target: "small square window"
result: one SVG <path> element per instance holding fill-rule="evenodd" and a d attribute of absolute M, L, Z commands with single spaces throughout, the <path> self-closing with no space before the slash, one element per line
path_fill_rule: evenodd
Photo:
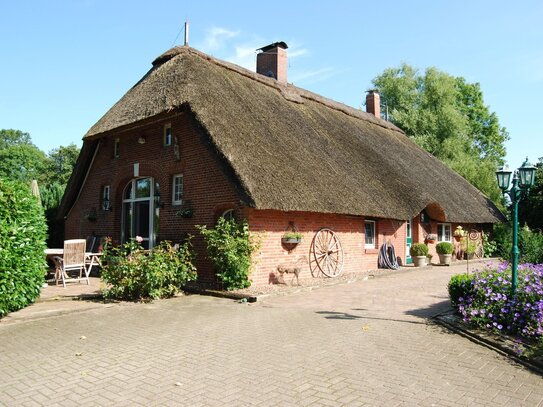
<path fill-rule="evenodd" d="M 117 137 L 114 141 L 114 149 L 113 154 L 114 158 L 118 158 L 120 155 L 120 139 L 118 138 Z"/>
<path fill-rule="evenodd" d="M 166 146 L 170 146 L 172 143 L 172 133 L 171 124 L 164 125 L 163 145 Z"/>
<path fill-rule="evenodd" d="M 437 225 L 438 235 L 438 242 L 450 242 L 452 241 L 451 228 L 451 224 L 447 223 L 441 223 Z"/>
<path fill-rule="evenodd" d="M 376 236 L 375 225 L 375 221 L 366 220 L 365 223 L 365 248 L 374 249 L 376 248 Z"/>
<path fill-rule="evenodd" d="M 102 187 L 102 210 L 107 211 L 109 211 L 111 207 L 110 193 L 110 189 L 111 189 L 109 185 L 107 185 Z"/>
<path fill-rule="evenodd" d="M 175 205 L 182 205 L 183 187 L 183 175 L 178 174 L 180 175 L 174 175 L 173 177 L 172 188 L 172 204 Z"/>

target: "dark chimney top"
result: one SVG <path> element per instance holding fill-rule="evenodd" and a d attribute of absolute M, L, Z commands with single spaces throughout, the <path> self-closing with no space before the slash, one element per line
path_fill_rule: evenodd
<path fill-rule="evenodd" d="M 281 41 L 282 42 L 276 42 L 258 49 L 256 50 L 261 52 L 257 54 L 257 61 L 256 72 L 263 75 L 274 78 L 281 83 L 287 83 L 287 69 L 288 65 L 287 58 L 287 54 L 286 50 L 288 47 L 286 43 Z"/>
<path fill-rule="evenodd" d="M 266 52 L 274 48 L 279 47 L 283 49 L 287 49 L 288 47 L 286 43 L 282 41 L 280 42 L 275 42 L 269 45 L 262 47 L 256 50 L 259 51 Z"/>

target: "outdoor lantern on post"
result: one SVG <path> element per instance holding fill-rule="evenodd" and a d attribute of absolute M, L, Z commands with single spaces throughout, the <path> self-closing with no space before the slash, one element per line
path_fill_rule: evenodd
<path fill-rule="evenodd" d="M 536 168 L 528 162 L 528 157 L 525 161 L 514 173 L 513 176 L 511 190 L 509 187 L 512 172 L 505 166 L 501 167 L 496 173 L 499 187 L 505 195 L 506 192 L 510 197 L 512 205 L 511 206 L 513 226 L 513 235 L 512 256 L 511 260 L 512 266 L 512 282 L 511 291 L 512 297 L 515 295 L 517 283 L 517 274 L 519 250 L 518 247 L 518 205 L 523 193 L 527 193 L 530 187 L 534 186 Z"/>

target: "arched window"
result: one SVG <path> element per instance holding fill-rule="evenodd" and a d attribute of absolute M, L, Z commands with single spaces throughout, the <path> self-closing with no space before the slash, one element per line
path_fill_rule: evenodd
<path fill-rule="evenodd" d="M 152 177 L 134 179 L 128 183 L 124 190 L 123 197 L 122 233 L 121 240 L 125 242 L 140 235 L 143 239 L 142 247 L 149 249 L 154 246 L 158 229 L 159 219 L 159 207 L 157 204 L 160 196 L 158 183 L 154 182 Z"/>
<path fill-rule="evenodd" d="M 227 209 L 227 210 L 223 212 L 221 216 L 227 220 L 235 219 L 235 214 L 234 209 Z"/>

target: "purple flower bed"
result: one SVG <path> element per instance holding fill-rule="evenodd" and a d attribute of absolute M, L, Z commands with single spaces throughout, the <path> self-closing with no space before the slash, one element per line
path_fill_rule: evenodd
<path fill-rule="evenodd" d="M 467 278 L 463 278 L 460 284 L 460 295 L 456 299 L 451 298 L 464 321 L 496 333 L 501 333 L 525 339 L 532 343 L 536 342 L 543 343 L 543 264 L 523 264 L 518 266 L 517 288 L 515 297 L 511 299 L 511 268 L 509 263 L 503 263 L 496 266 L 487 266 Z"/>

